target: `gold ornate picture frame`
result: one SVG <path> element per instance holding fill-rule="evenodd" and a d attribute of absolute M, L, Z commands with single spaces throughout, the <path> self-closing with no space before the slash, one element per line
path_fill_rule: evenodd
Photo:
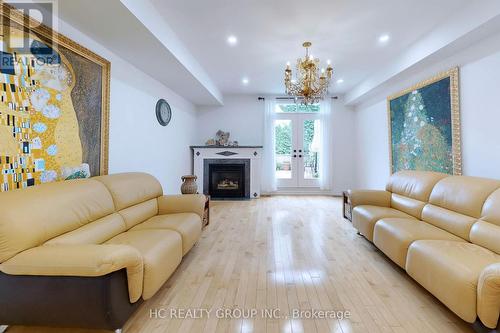
<path fill-rule="evenodd" d="M 57 63 L 43 63 L 40 53 L 20 54 L 9 48 L 1 51 L 2 63 L 11 58 L 12 68 L 0 68 L 0 79 L 8 91 L 1 91 L 4 97 L 0 106 L 0 146 L 6 140 L 13 140 L 1 135 L 3 126 L 11 126 L 15 134 L 17 130 L 22 135 L 14 136 L 14 141 L 10 143 L 10 152 L 0 151 L 0 166 L 5 176 L 0 182 L 2 191 L 30 186 L 60 179 L 59 175 L 62 168 L 71 168 L 83 163 L 89 164 L 91 176 L 108 174 L 109 146 L 110 72 L 111 65 L 109 61 L 65 36 L 29 17 L 10 5 L 0 2 L 1 37 L 4 47 L 14 40 L 29 37 L 32 41 L 29 50 L 33 50 L 33 42 L 53 50 L 52 60 L 57 59 Z M 19 147 L 18 155 L 13 153 L 13 142 Z"/>
<path fill-rule="evenodd" d="M 405 169 L 435 171 L 458 175 L 462 174 L 461 138 L 460 125 L 459 84 L 459 69 L 456 67 L 438 74 L 413 86 L 387 98 L 387 112 L 389 136 L 389 159 L 391 173 Z"/>

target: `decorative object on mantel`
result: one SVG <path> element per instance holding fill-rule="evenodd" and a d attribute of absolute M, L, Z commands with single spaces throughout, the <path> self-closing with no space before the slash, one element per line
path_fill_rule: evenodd
<path fill-rule="evenodd" d="M 229 142 L 230 132 L 225 132 L 221 130 L 218 130 L 216 134 L 216 141 L 217 145 L 224 146 L 228 145 Z"/>
<path fill-rule="evenodd" d="M 196 181 L 197 177 L 196 175 L 186 175 L 181 177 L 181 179 L 183 182 L 181 186 L 181 193 L 184 194 L 196 194 L 198 189 Z"/>
<path fill-rule="evenodd" d="M 312 44 L 309 42 L 304 42 L 303 46 L 306 50 L 305 58 L 297 60 L 296 69 L 296 78 L 292 79 L 292 70 L 290 67 L 290 63 L 287 64 L 284 81 L 287 94 L 297 99 L 297 98 L 301 99 L 303 104 L 313 104 L 318 102 L 326 96 L 328 92 L 328 87 L 332 78 L 333 70 L 329 60 L 327 62 L 327 66 L 326 71 L 323 67 L 320 72 L 319 64 L 320 60 L 309 54 L 309 48 Z"/>
<path fill-rule="evenodd" d="M 231 147 L 235 147 L 239 146 L 238 141 L 231 141 L 229 140 L 230 134 L 230 132 L 226 132 L 221 130 L 218 130 L 216 134 L 216 138 L 212 138 L 207 140 L 205 144 L 207 146 L 222 146 L 226 147 L 231 146 Z"/>

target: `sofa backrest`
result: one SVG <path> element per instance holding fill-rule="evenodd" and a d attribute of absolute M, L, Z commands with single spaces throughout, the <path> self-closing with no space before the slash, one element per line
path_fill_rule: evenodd
<path fill-rule="evenodd" d="M 163 191 L 161 185 L 155 177 L 145 173 L 122 173 L 96 177 L 94 179 L 104 184 L 111 194 L 116 210 L 123 218 L 128 229 L 158 214 L 158 205 L 157 198 L 163 195 Z"/>
<path fill-rule="evenodd" d="M 472 226 L 470 233 L 470 241 L 475 244 L 479 245 L 497 253 L 500 254 L 500 189 L 496 189 L 486 200 L 483 206 L 481 214 L 481 219 Z"/>
<path fill-rule="evenodd" d="M 424 207 L 427 203 L 432 190 L 436 183 L 449 175 L 441 173 L 405 170 L 393 174 L 390 178 L 386 186 L 386 190 L 391 193 L 391 207 L 400 210 L 417 218 L 421 218 L 421 214 Z"/>
<path fill-rule="evenodd" d="M 470 240 L 470 233 L 472 226 L 481 217 L 483 206 L 486 200 L 496 189 L 500 188 L 500 181 L 496 180 L 476 177 L 462 176 L 452 176 L 441 179 L 434 187 L 429 198 L 429 203 L 424 208 L 422 212 L 422 219 L 427 222 L 456 235 L 466 240 Z"/>
<path fill-rule="evenodd" d="M 0 193 L 0 263 L 25 250 L 42 244 L 48 240 L 81 227 L 91 222 L 112 214 L 115 210 L 112 197 L 109 192 L 103 184 L 93 179 L 84 179 L 44 184 L 24 189 Z"/>

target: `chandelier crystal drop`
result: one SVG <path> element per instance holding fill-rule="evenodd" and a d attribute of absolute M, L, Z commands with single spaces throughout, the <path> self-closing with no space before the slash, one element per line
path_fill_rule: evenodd
<path fill-rule="evenodd" d="M 321 61 L 309 54 L 309 48 L 313 45 L 309 42 L 304 42 L 302 46 L 306 49 L 306 53 L 304 59 L 298 58 L 296 66 L 296 75 L 294 80 L 292 74 L 292 70 L 289 63 L 287 63 L 284 80 L 286 90 L 286 94 L 292 96 L 296 99 L 300 99 L 303 104 L 313 104 L 318 102 L 324 98 L 327 94 L 329 85 L 333 75 L 333 69 L 330 63 L 328 61 L 326 70 L 319 67 Z"/>

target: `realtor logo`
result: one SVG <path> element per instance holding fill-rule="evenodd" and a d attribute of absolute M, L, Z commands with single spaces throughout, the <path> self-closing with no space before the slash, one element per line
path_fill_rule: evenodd
<path fill-rule="evenodd" d="M 54 36 L 50 31 L 56 31 L 55 23 L 57 22 L 56 15 L 57 4 L 56 0 L 41 0 L 37 1 L 23 0 L 16 0 L 1 4 L 2 11 L 0 17 L 0 33 L 2 42 L 0 42 L 0 63 L 4 73 L 14 68 L 15 57 L 12 56 L 13 53 L 22 54 L 32 54 L 36 56 L 36 62 L 43 64 L 54 64 L 58 63 L 58 56 L 56 51 L 53 47 Z M 37 41 L 30 38 L 30 31 L 37 31 L 42 25 L 50 29 L 43 28 L 43 42 Z M 19 31 L 22 31 L 22 35 L 19 35 Z M 20 24 L 24 22 L 24 27 Z M 30 20 L 26 19 L 29 15 Z"/>

